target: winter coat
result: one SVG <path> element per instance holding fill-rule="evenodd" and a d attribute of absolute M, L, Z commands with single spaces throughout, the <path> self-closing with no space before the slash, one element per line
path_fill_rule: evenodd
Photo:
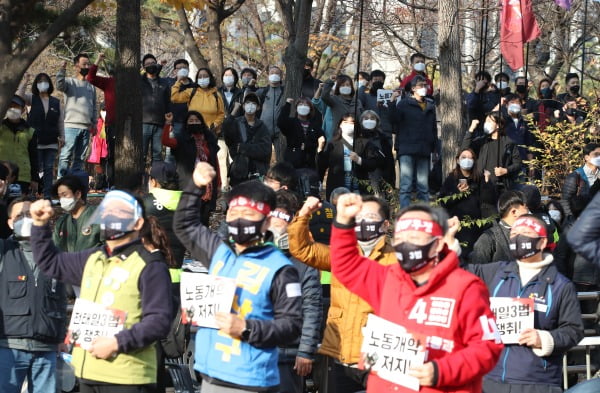
<path fill-rule="evenodd" d="M 325 331 L 319 352 L 347 364 L 356 364 L 360 359 L 360 351 L 362 343 L 362 328 L 366 325 L 368 314 L 373 312 L 372 307 L 357 295 L 351 292 L 340 282 L 336 276 L 332 274 L 331 281 L 331 303 L 328 313 Z M 322 271 L 331 271 L 330 250 L 328 246 L 320 243 L 315 243 L 309 230 L 309 216 L 296 217 L 288 227 L 290 251 L 294 257 L 306 264 Z M 383 265 L 397 264 L 397 259 L 394 250 L 384 237 L 377 244 L 369 257 Z"/>
<path fill-rule="evenodd" d="M 368 258 L 360 256 L 356 247 L 356 237 L 354 225 L 348 226 L 333 222 L 331 242 L 331 260 L 332 272 L 346 288 L 362 297 L 371 306 L 377 316 L 404 327 L 408 331 L 425 337 L 423 343 L 427 352 L 425 362 L 435 362 L 437 377 L 432 387 L 420 387 L 420 393 L 446 392 L 479 393 L 482 388 L 482 377 L 494 367 L 503 347 L 498 337 L 487 333 L 489 329 L 488 325 L 495 317 L 490 309 L 486 286 L 477 277 L 459 268 L 457 253 L 444 249 L 440 261 L 433 269 L 426 283 L 418 287 L 410 276 L 396 263 L 384 267 Z M 409 389 L 380 378 L 377 374 L 372 372 L 367 382 L 367 393 L 392 392 L 414 392 Z M 446 342 L 450 345 L 435 344 Z M 439 304 L 444 304 L 444 308 L 439 308 Z"/>
<path fill-rule="evenodd" d="M 229 116 L 233 110 L 236 102 L 242 105 L 244 94 L 244 90 L 243 90 L 236 86 L 233 86 L 231 90 L 232 98 L 228 104 L 225 94 L 227 87 L 223 86 L 218 89 L 221 96 L 225 109 L 225 116 Z"/>
<path fill-rule="evenodd" d="M 356 99 L 356 94 L 349 99 L 336 95 L 332 95 L 333 80 L 325 82 L 321 97 L 322 101 L 332 110 L 332 129 L 334 134 L 338 127 L 343 116 L 348 113 L 355 115 L 358 119 L 363 111 L 364 110 L 361 101 Z"/>
<path fill-rule="evenodd" d="M 249 125 L 244 115 L 237 118 L 230 117 L 226 119 L 223 125 L 223 130 L 224 138 L 233 161 L 237 155 L 242 154 L 246 155 L 249 159 L 249 174 L 258 173 L 260 176 L 266 174 L 270 164 L 272 148 L 271 135 L 266 125 L 259 119 L 255 118 L 255 122 L 253 126 Z M 242 141 L 241 130 L 243 126 L 246 131 L 246 138 Z"/>
<path fill-rule="evenodd" d="M 596 181 L 596 184 L 589 184 L 589 180 L 584 171 L 584 166 L 577 168 L 577 169 L 565 177 L 561 197 L 561 203 L 565 211 L 566 216 L 573 216 L 568 202 L 575 196 L 590 196 L 595 194 L 600 187 L 600 182 Z"/>
<path fill-rule="evenodd" d="M 469 265 L 469 269 L 482 279 L 487 286 L 491 297 L 534 298 L 534 329 L 548 331 L 552 337 L 554 345 L 550 354 L 544 357 L 541 349 L 533 350 L 526 346 L 515 344 L 506 344 L 497 366 L 485 377 L 498 382 L 521 384 L 544 384 L 558 386 L 562 386 L 562 365 L 563 355 L 583 338 L 583 327 L 580 308 L 575 287 L 569 280 L 558 272 L 554 264 L 547 265 L 525 285 L 521 282 L 517 261 L 480 265 Z M 545 258 L 553 258 L 550 254 Z"/>
<path fill-rule="evenodd" d="M 218 130 L 225 118 L 225 106 L 223 100 L 216 87 L 203 89 L 198 86 L 191 87 L 181 84 L 181 81 L 178 81 L 171 87 L 170 96 L 172 103 L 188 103 L 188 111 L 196 111 L 202 114 L 205 124 L 209 127 Z"/>
<path fill-rule="evenodd" d="M 170 101 L 169 86 L 167 79 L 158 77 L 151 82 L 147 75 L 148 74 L 142 74 L 141 79 L 142 107 L 143 113 L 142 118 L 143 123 L 157 125 L 162 127 L 165 122 L 165 115 L 168 110 L 168 106 Z"/>
<path fill-rule="evenodd" d="M 397 131 L 395 143 L 395 148 L 397 157 L 404 155 L 427 157 L 436 150 L 437 142 L 438 144 L 436 113 L 435 105 L 429 100 L 425 100 L 426 106 L 424 111 L 415 98 L 411 97 L 407 97 L 399 102 L 397 105 L 392 105 L 391 113 L 393 121 L 397 127 Z"/>
<path fill-rule="evenodd" d="M 376 162 L 376 167 L 367 175 L 373 179 L 382 179 L 393 188 L 395 184 L 395 164 L 392 150 L 391 141 L 385 133 L 378 129 L 370 131 L 363 130 L 362 131 L 362 137 L 368 140 L 365 149 L 365 157 L 370 161 Z"/>
<path fill-rule="evenodd" d="M 512 254 L 509 247 L 510 226 L 502 221 L 498 222 L 494 222 L 491 228 L 488 229 L 478 238 L 473 247 L 473 251 L 469 256 L 470 263 L 477 264 L 485 264 L 500 261 L 512 260 Z"/>
<path fill-rule="evenodd" d="M 387 137 L 392 138 L 392 134 L 395 128 L 392 122 L 391 109 L 396 103 L 389 102 L 385 104 L 382 102 L 378 102 L 376 92 L 375 94 L 367 93 L 365 88 L 361 87 L 359 90 L 359 99 L 363 106 L 364 110 L 372 110 L 376 112 L 380 119 L 380 127 Z"/>
<path fill-rule="evenodd" d="M 600 194 L 597 194 L 588 205 L 568 233 L 567 238 L 574 251 L 597 266 L 600 266 Z"/>
<path fill-rule="evenodd" d="M 314 120 L 314 116 L 310 119 L 308 128 L 305 130 L 300 120 L 296 117 L 290 117 L 291 104 L 286 102 L 283 106 L 277 122 L 277 125 L 286 138 L 287 144 L 285 155 L 285 161 L 290 163 L 296 168 L 307 168 L 316 169 L 316 157 L 319 137 L 324 136 L 324 133 Z"/>

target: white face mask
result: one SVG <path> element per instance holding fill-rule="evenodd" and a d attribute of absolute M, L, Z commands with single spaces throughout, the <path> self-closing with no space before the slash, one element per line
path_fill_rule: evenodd
<path fill-rule="evenodd" d="M 253 114 L 255 113 L 257 109 L 257 105 L 256 104 L 252 102 L 249 102 L 244 104 L 244 111 L 249 114 Z"/>
<path fill-rule="evenodd" d="M 362 79 L 358 81 L 358 86 L 361 87 L 366 86 L 368 83 L 368 81 L 364 79 Z"/>
<path fill-rule="evenodd" d="M 425 97 L 427 94 L 427 89 L 426 87 L 422 87 L 415 90 L 416 95 L 420 96 L 421 97 Z"/>
<path fill-rule="evenodd" d="M 60 203 L 61 207 L 64 211 L 69 212 L 73 210 L 76 204 L 76 199 L 74 198 L 60 198 Z"/>
<path fill-rule="evenodd" d="M 281 78 L 279 74 L 270 74 L 268 78 L 270 83 L 277 83 L 281 81 Z"/>
<path fill-rule="evenodd" d="M 47 92 L 49 89 L 49 83 L 47 82 L 41 82 L 37 83 L 38 92 Z"/>
<path fill-rule="evenodd" d="M 20 109 L 16 108 L 9 108 L 6 115 L 8 119 L 13 120 L 17 120 L 21 118 L 22 112 Z"/>
<path fill-rule="evenodd" d="M 459 165 L 461 168 L 462 169 L 467 170 L 471 170 L 472 169 L 474 164 L 474 160 L 470 158 L 463 158 L 459 160 Z"/>
<path fill-rule="evenodd" d="M 298 115 L 305 116 L 309 115 L 310 111 L 310 107 L 306 105 L 300 105 L 297 107 L 297 111 Z"/>
<path fill-rule="evenodd" d="M 13 231 L 15 236 L 18 238 L 30 238 L 31 234 L 31 230 L 33 222 L 32 218 L 28 217 L 23 218 L 18 220 L 14 222 L 14 227 Z"/>
<path fill-rule="evenodd" d="M 484 123 L 484 124 L 483 128 L 485 133 L 489 135 L 490 134 L 491 134 L 496 130 L 496 126 L 492 123 Z"/>
<path fill-rule="evenodd" d="M 340 126 L 341 131 L 343 136 L 348 138 L 353 137 L 354 131 L 354 124 L 344 123 L 343 122 Z"/>
<path fill-rule="evenodd" d="M 600 168 L 600 156 L 597 156 L 590 159 L 590 163 L 595 166 Z"/>
<path fill-rule="evenodd" d="M 508 105 L 508 112 L 512 113 L 513 114 L 517 114 L 521 113 L 521 106 L 518 104 L 514 104 L 514 103 Z"/>
<path fill-rule="evenodd" d="M 377 125 L 377 121 L 372 119 L 365 119 L 362 121 L 362 125 L 364 129 L 370 130 L 375 129 Z"/>
<path fill-rule="evenodd" d="M 413 67 L 415 71 L 419 72 L 423 72 L 424 71 L 426 67 L 425 63 L 421 62 L 417 62 L 419 63 L 415 63 Z"/>
<path fill-rule="evenodd" d="M 504 90 L 504 89 L 508 88 L 508 82 L 504 81 L 500 81 L 499 83 L 498 81 L 498 87 L 500 90 Z"/>
<path fill-rule="evenodd" d="M 549 210 L 548 213 L 551 218 L 556 222 L 560 222 L 561 220 L 561 212 L 558 210 Z"/>
<path fill-rule="evenodd" d="M 349 86 L 341 86 L 339 89 L 339 93 L 342 95 L 350 95 L 352 92 L 352 88 Z"/>
<path fill-rule="evenodd" d="M 209 86 L 210 82 L 210 78 L 202 78 L 198 79 L 198 84 L 201 88 L 205 88 Z"/>
<path fill-rule="evenodd" d="M 244 85 L 248 85 L 252 79 L 252 77 L 242 77 L 242 84 Z"/>
<path fill-rule="evenodd" d="M 235 77 L 233 76 L 228 75 L 223 77 L 223 84 L 224 82 L 225 86 L 229 86 L 228 87 L 233 85 L 235 81 Z"/>
<path fill-rule="evenodd" d="M 189 70 L 186 68 L 182 68 L 177 71 L 177 77 L 180 79 L 188 77 L 189 73 Z"/>

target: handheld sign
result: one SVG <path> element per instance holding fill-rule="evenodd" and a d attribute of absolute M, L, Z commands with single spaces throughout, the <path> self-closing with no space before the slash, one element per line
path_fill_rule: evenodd
<path fill-rule="evenodd" d="M 182 272 L 181 277 L 180 289 L 182 313 L 184 317 L 184 323 L 191 319 L 192 325 L 201 327 L 218 328 L 215 318 L 217 312 L 230 313 L 237 286 L 235 279 L 207 274 Z"/>
<path fill-rule="evenodd" d="M 377 102 L 388 102 L 390 101 L 393 94 L 393 90 L 379 89 L 377 91 Z"/>
<path fill-rule="evenodd" d="M 89 349 L 94 338 L 99 337 L 111 337 L 123 330 L 127 313 L 124 311 L 111 309 L 97 303 L 79 298 L 77 298 L 75 302 L 65 342 L 87 350 Z"/>
<path fill-rule="evenodd" d="M 363 341 L 361 349 L 363 360 L 366 356 L 371 366 L 371 370 L 381 378 L 413 390 L 419 391 L 419 382 L 417 378 L 407 375 L 410 369 L 424 364 L 425 358 L 425 352 L 417 339 L 403 327 L 369 313 L 366 325 L 363 329 Z"/>
<path fill-rule="evenodd" d="M 522 331 L 528 328 L 534 329 L 534 314 L 533 310 L 534 304 L 534 300 L 530 298 L 491 297 L 490 300 L 491 309 L 494 313 L 498 330 L 504 344 L 517 344 Z"/>

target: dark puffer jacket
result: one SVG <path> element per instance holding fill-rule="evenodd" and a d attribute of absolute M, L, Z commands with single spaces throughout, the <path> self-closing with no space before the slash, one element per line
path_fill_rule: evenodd
<path fill-rule="evenodd" d="M 397 156 L 408 155 L 427 157 L 434 152 L 438 143 L 436 112 L 434 103 L 426 99 L 426 108 L 423 110 L 416 99 L 412 97 L 401 100 L 399 104 L 392 106 L 391 114 L 392 120 L 397 126 L 397 134 L 395 144 L 395 148 Z"/>

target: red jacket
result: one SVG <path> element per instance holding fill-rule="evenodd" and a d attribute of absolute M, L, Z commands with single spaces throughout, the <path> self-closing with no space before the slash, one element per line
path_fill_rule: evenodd
<path fill-rule="evenodd" d="M 384 266 L 359 255 L 357 251 L 355 229 L 339 229 L 334 223 L 330 244 L 332 272 L 349 290 L 357 294 L 370 304 L 378 316 L 405 327 L 408 331 L 426 336 L 428 355 L 425 361 L 435 361 L 438 371 L 438 378 L 436 387 L 421 387 L 419 393 L 445 392 L 466 393 L 480 393 L 482 389 L 482 377 L 494 367 L 503 348 L 498 335 L 484 334 L 484 327 L 490 333 L 489 323 L 494 317 L 489 307 L 489 293 L 484 283 L 477 277 L 458 267 L 457 253 L 449 252 L 433 270 L 427 283 L 418 288 L 407 273 L 402 270 L 399 264 Z M 415 392 L 382 379 L 372 373 L 368 378 L 367 393 L 395 392 Z M 431 312 L 432 302 L 438 307 L 436 312 Z"/>
<path fill-rule="evenodd" d="M 109 126 L 114 124 L 116 113 L 115 78 L 113 77 L 102 77 L 97 75 L 98 65 L 91 65 L 89 68 L 89 72 L 86 77 L 87 81 L 93 85 L 103 90 L 105 103 L 106 115 L 106 125 Z"/>
<path fill-rule="evenodd" d="M 433 93 L 433 85 L 432 81 L 428 78 L 427 74 L 420 74 L 413 70 L 412 72 L 401 81 L 400 88 L 404 90 L 406 86 L 409 85 L 413 78 L 418 75 L 423 76 L 426 80 L 427 86 L 427 95 L 432 97 Z"/>

